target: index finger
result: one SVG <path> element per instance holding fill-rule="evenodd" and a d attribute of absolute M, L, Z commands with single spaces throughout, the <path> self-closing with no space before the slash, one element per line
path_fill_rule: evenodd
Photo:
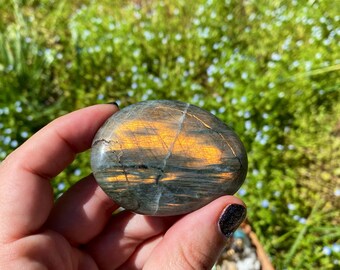
<path fill-rule="evenodd" d="M 74 160 L 76 154 L 90 148 L 92 140 L 96 132 L 106 119 L 119 109 L 115 106 L 106 104 L 108 105 L 96 105 L 70 113 L 55 120 L 46 126 L 34 135 L 15 151 L 6 158 L 0 165 L 0 214 L 1 218 L 0 227 L 0 242 L 6 242 L 13 241 L 24 236 L 34 233 L 44 224 L 47 219 L 53 204 L 53 193 L 49 180 L 60 172 Z"/>

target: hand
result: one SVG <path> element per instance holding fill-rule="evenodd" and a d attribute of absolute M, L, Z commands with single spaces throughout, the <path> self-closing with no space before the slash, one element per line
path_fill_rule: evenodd
<path fill-rule="evenodd" d="M 92 175 L 86 177 L 65 192 L 55 204 L 50 180 L 58 174 L 75 159 L 76 154 L 89 148 L 95 133 L 107 118 L 119 109 L 115 106 L 108 104 L 92 106 L 58 118 L 39 131 L 5 159 L 0 166 L 0 269 L 142 269 L 210 269 L 222 250 L 228 238 L 245 217 L 245 206 L 240 200 L 232 196 L 225 196 L 194 212 L 180 217 L 156 217 L 144 216 L 125 211 L 115 215 L 111 214 L 118 207 L 98 186 Z"/>

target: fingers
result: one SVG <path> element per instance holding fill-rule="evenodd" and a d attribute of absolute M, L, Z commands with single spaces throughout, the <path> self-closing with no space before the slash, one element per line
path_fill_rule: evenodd
<path fill-rule="evenodd" d="M 149 239 L 139 246 L 137 248 L 132 256 L 122 265 L 117 269 L 119 270 L 134 269 L 143 269 L 143 267 L 148 259 L 149 259 L 150 255 L 156 246 L 162 241 L 163 237 L 163 235 L 158 235 L 154 237 Z"/>
<path fill-rule="evenodd" d="M 210 269 L 218 257 L 226 243 L 227 237 L 231 235 L 245 218 L 245 208 L 243 202 L 232 196 L 226 196 L 216 200 L 203 208 L 183 217 L 151 217 L 139 215 L 128 212 L 123 212 L 113 217 L 108 224 L 102 233 L 93 240 L 86 246 L 86 250 L 97 263 L 100 269 L 139 269 L 143 267 L 146 269 L 160 269 L 161 267 L 167 269 Z"/>
<path fill-rule="evenodd" d="M 53 205 L 53 199 L 52 190 L 48 180 L 56 175 L 66 167 L 74 158 L 76 154 L 89 148 L 93 137 L 98 129 L 109 116 L 118 110 L 116 106 L 110 105 L 96 105 L 66 115 L 57 119 L 38 132 L 25 143 L 10 155 L 6 159 L 0 166 L 0 214 L 1 218 L 0 227 L 0 241 L 13 241 L 21 237 L 34 232 L 38 230 L 46 220 Z"/>
<path fill-rule="evenodd" d="M 140 245 L 148 243 L 148 240 L 163 234 L 179 217 L 155 217 L 145 216 L 125 211 L 112 217 L 109 223 L 102 233 L 87 245 L 86 249 L 91 256 L 95 259 L 100 269 L 115 269 L 120 266 L 129 259 Z M 138 261 L 142 260 L 139 256 Z"/>
<path fill-rule="evenodd" d="M 47 223 L 47 227 L 63 235 L 68 241 L 74 245 L 82 244 L 86 243 L 102 231 L 105 225 L 113 214 L 111 213 L 119 207 L 104 193 L 104 192 L 97 184 L 92 174 L 78 182 L 59 198 L 50 215 Z"/>
<path fill-rule="evenodd" d="M 167 231 L 162 240 L 153 250 L 143 269 L 196 269 L 211 269 L 225 245 L 228 236 L 232 234 L 245 218 L 246 212 L 245 208 L 240 200 L 232 196 L 226 196 L 218 199 L 206 206 L 192 213 L 185 216 L 177 222 Z"/>

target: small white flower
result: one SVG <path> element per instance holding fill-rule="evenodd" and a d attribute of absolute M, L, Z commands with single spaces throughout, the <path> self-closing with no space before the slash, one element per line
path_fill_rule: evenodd
<path fill-rule="evenodd" d="M 3 144 L 5 145 L 9 145 L 11 141 L 11 137 L 7 136 L 3 138 Z"/>
<path fill-rule="evenodd" d="M 301 217 L 300 219 L 299 217 L 299 223 L 304 224 L 306 224 L 307 220 L 305 218 Z"/>
<path fill-rule="evenodd" d="M 105 78 L 106 82 L 112 82 L 113 80 L 114 79 L 110 76 L 108 76 Z"/>
<path fill-rule="evenodd" d="M 248 73 L 246 72 L 242 72 L 241 77 L 242 79 L 246 80 L 248 77 Z"/>
<path fill-rule="evenodd" d="M 104 95 L 100 93 L 99 95 L 98 93 L 97 100 L 103 100 L 104 99 Z"/>
<path fill-rule="evenodd" d="M 222 97 L 218 95 L 217 97 L 216 95 L 216 102 L 221 103 L 222 101 Z"/>
<path fill-rule="evenodd" d="M 185 58 L 181 56 L 179 56 L 178 58 L 177 56 L 176 62 L 181 64 L 185 63 Z"/>
<path fill-rule="evenodd" d="M 274 194 L 275 197 L 279 197 L 281 194 L 281 192 L 279 191 L 275 191 Z"/>
<path fill-rule="evenodd" d="M 75 176 L 79 176 L 81 174 L 81 170 L 80 169 L 76 169 L 75 171 L 74 169 L 74 174 Z"/>
<path fill-rule="evenodd" d="M 224 113 L 226 110 L 226 108 L 224 107 L 220 107 L 218 111 L 220 113 Z"/>
<path fill-rule="evenodd" d="M 62 182 L 58 184 L 57 189 L 61 191 L 62 190 L 64 190 L 66 185 L 64 184 L 66 183 Z"/>
<path fill-rule="evenodd" d="M 246 96 L 242 96 L 241 99 L 242 104 L 243 103 L 247 102 L 247 97 Z"/>
<path fill-rule="evenodd" d="M 268 208 L 269 206 L 269 202 L 266 198 L 265 200 L 262 200 L 261 205 L 263 208 Z"/>
<path fill-rule="evenodd" d="M 233 82 L 224 82 L 223 86 L 226 88 L 231 88 L 231 89 L 235 87 L 235 83 Z"/>
<path fill-rule="evenodd" d="M 273 61 L 277 61 L 281 60 L 281 55 L 275 52 L 273 54 L 272 52 L 271 58 Z"/>
<path fill-rule="evenodd" d="M 244 188 L 240 188 L 242 189 L 239 189 L 238 194 L 241 196 L 243 196 L 247 193 L 245 189 Z"/>
<path fill-rule="evenodd" d="M 270 127 L 268 125 L 264 125 L 262 129 L 265 133 L 266 132 L 270 130 Z"/>
<path fill-rule="evenodd" d="M 11 128 L 7 128 L 4 130 L 4 134 L 11 134 L 12 133 L 12 129 Z"/>
<path fill-rule="evenodd" d="M 333 252 L 338 253 L 340 253 L 340 245 L 336 243 L 335 242 L 332 246 L 332 248 Z"/>
<path fill-rule="evenodd" d="M 273 88 L 275 87 L 275 83 L 271 82 L 268 84 L 268 88 L 272 89 Z"/>
<path fill-rule="evenodd" d="M 210 84 L 214 82 L 214 78 L 212 77 L 208 77 L 208 83 Z"/>
<path fill-rule="evenodd" d="M 28 136 L 28 132 L 26 131 L 24 131 L 20 133 L 20 136 L 23 138 L 27 138 Z"/>
<path fill-rule="evenodd" d="M 301 217 L 297 215 L 294 215 L 293 218 L 294 220 L 298 221 Z"/>
<path fill-rule="evenodd" d="M 289 210 L 295 210 L 296 208 L 297 207 L 293 204 L 291 203 L 290 202 L 287 206 Z"/>
<path fill-rule="evenodd" d="M 16 140 L 12 140 L 10 144 L 12 146 L 10 147 L 16 148 L 18 146 L 18 142 Z"/>
<path fill-rule="evenodd" d="M 179 41 L 180 40 L 182 39 L 182 35 L 180 34 L 176 34 L 175 36 L 175 40 Z"/>
<path fill-rule="evenodd" d="M 284 146 L 280 144 L 279 144 L 276 146 L 277 150 L 281 151 L 284 150 Z"/>
<path fill-rule="evenodd" d="M 213 75 L 216 71 L 216 67 L 214 65 L 210 65 L 207 69 L 207 75 L 209 76 Z"/>
<path fill-rule="evenodd" d="M 256 187 L 257 189 L 261 189 L 263 186 L 263 184 L 260 180 L 258 183 L 257 181 Z"/>
<path fill-rule="evenodd" d="M 322 250 L 322 253 L 327 256 L 329 256 L 332 252 L 331 248 L 327 246 L 324 246 Z"/>

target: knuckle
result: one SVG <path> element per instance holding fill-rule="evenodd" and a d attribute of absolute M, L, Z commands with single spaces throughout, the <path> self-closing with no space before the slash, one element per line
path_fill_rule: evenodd
<path fill-rule="evenodd" d="M 209 255 L 209 250 L 208 250 L 203 247 L 198 247 L 197 245 L 191 244 L 184 244 L 186 245 L 181 244 L 180 253 L 180 257 L 183 265 L 183 269 L 201 270 L 210 269 L 211 269 L 214 263 L 214 259 L 210 256 Z"/>

